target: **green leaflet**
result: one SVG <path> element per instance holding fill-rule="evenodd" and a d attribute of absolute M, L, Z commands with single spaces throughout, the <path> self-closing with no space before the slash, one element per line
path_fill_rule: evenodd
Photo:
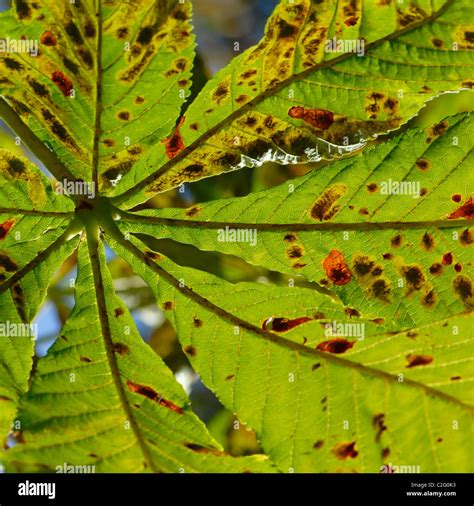
<path fill-rule="evenodd" d="M 2 149 L 0 149 L 0 301 L 3 329 L 0 350 L 0 431 L 2 441 L 9 430 L 15 415 L 19 395 L 26 390 L 32 364 L 33 346 L 35 335 L 34 328 L 29 326 L 45 298 L 49 282 L 57 268 L 71 253 L 74 247 L 74 241 L 67 241 L 70 218 L 69 213 L 73 208 L 72 203 L 69 199 L 56 195 L 41 172 L 24 158 L 15 156 Z"/>
<path fill-rule="evenodd" d="M 15 1 L 16 14 L 12 9 L 1 14 L 2 36 L 17 39 L 23 36 L 32 41 L 39 41 L 39 55 L 33 56 L 12 53 L 0 53 L 0 92 L 39 138 L 49 143 L 58 157 L 68 168 L 74 177 L 95 182 L 106 191 L 117 178 L 170 132 L 174 125 L 190 85 L 190 74 L 194 52 L 190 22 L 191 2 L 181 4 L 172 0 L 141 0 L 130 4 L 118 1 L 98 2 L 88 1 L 60 3 L 50 0 L 39 3 L 28 0 Z"/>
<path fill-rule="evenodd" d="M 446 472 L 455 468 L 467 473 L 472 467 L 472 442 L 470 436 L 474 398 L 453 381 L 454 375 L 469 380 L 472 373 L 471 359 L 461 359 L 473 341 L 467 338 L 471 322 L 463 315 L 412 333 L 389 335 L 375 332 L 375 324 L 366 321 L 368 335 L 361 339 L 327 338 L 320 321 L 354 322 L 339 308 L 320 294 L 306 289 L 273 287 L 244 283 L 235 285 L 189 268 L 182 268 L 163 258 L 145 262 L 137 239 L 127 241 L 109 229 L 113 236 L 110 244 L 150 286 L 176 328 L 184 350 L 207 384 L 215 391 L 226 406 L 234 411 L 260 435 L 262 447 L 282 472 L 379 472 L 381 465 L 389 461 L 414 462 L 425 472 Z M 296 327 L 287 331 L 281 321 L 270 331 L 263 324 L 271 316 L 286 317 Z M 337 345 L 317 348 L 313 345 L 329 342 Z M 453 420 L 459 421 L 462 429 L 454 430 Z M 457 329 L 448 334 L 447 325 Z M 300 301 L 299 309 L 294 309 L 295 301 Z"/>
<path fill-rule="evenodd" d="M 471 49 L 466 22 L 474 6 L 470 1 L 399 3 L 368 0 L 363 2 L 301 1 L 290 2 L 283 0 L 268 22 L 265 35 L 260 43 L 237 57 L 210 80 L 190 106 L 171 140 L 179 146 L 169 161 L 163 146 L 156 146 L 153 157 L 143 159 L 125 175 L 122 182 L 112 193 L 119 202 L 129 207 L 141 201 L 137 189 L 143 189 L 148 196 L 188 182 L 244 166 L 257 166 L 267 159 L 290 163 L 333 157 L 356 148 L 368 138 L 397 128 L 418 113 L 427 101 L 443 92 L 472 87 L 473 75 Z M 365 39 L 364 58 L 350 52 L 325 52 L 325 41 L 335 39 L 343 43 Z"/>
<path fill-rule="evenodd" d="M 89 252 L 86 244 L 80 244 L 79 253 L 76 304 L 57 341 L 46 357 L 40 360 L 32 385 L 27 395 L 22 399 L 19 419 L 21 424 L 23 442 L 7 452 L 6 469 L 25 472 L 52 471 L 64 465 L 95 466 L 95 472 L 271 472 L 272 468 L 265 456 L 234 458 L 225 455 L 190 408 L 187 397 L 161 359 L 151 352 L 142 340 L 126 307 L 114 293 L 110 276 L 107 271 L 102 245 L 95 241 L 93 232 L 89 231 Z"/>
<path fill-rule="evenodd" d="M 383 318 L 388 330 L 408 329 L 440 320 L 473 308 L 471 252 L 474 234 L 465 219 L 472 218 L 470 185 L 474 140 L 470 116 L 463 114 L 445 120 L 427 131 L 412 129 L 355 157 L 340 161 L 274 188 L 241 198 L 220 200 L 186 209 L 143 211 L 139 215 L 123 214 L 124 219 L 130 220 L 129 231 L 144 233 L 154 237 L 169 237 L 204 249 L 236 254 L 253 264 L 295 275 L 301 275 L 333 290 L 346 305 L 356 308 L 365 318 Z M 405 187 L 407 194 L 390 194 L 399 182 L 410 183 Z M 246 231 L 255 233 L 256 245 L 244 239 Z"/>

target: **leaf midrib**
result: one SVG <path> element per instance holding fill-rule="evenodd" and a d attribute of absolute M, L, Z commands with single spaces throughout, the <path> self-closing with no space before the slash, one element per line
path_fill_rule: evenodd
<path fill-rule="evenodd" d="M 190 220 L 174 218 L 163 218 L 143 215 L 117 210 L 124 220 L 129 223 L 154 224 L 170 227 L 183 228 L 200 228 L 219 229 L 227 227 L 233 228 L 252 229 L 274 232 L 285 231 L 348 231 L 352 230 L 359 231 L 382 230 L 388 229 L 401 230 L 405 229 L 444 228 L 454 228 L 458 227 L 469 226 L 472 220 L 463 219 L 449 220 L 408 221 L 364 222 L 355 223 L 351 222 L 292 223 L 256 223 L 224 221 L 210 221 Z"/>
<path fill-rule="evenodd" d="M 120 402 L 145 460 L 150 469 L 156 473 L 160 472 L 156 465 L 133 413 L 123 384 L 121 375 L 113 347 L 112 335 L 109 323 L 103 279 L 99 257 L 99 229 L 97 225 L 91 224 L 87 229 L 87 242 L 94 282 L 95 297 L 97 305 L 100 326 L 110 370 Z"/>
<path fill-rule="evenodd" d="M 333 59 L 319 63 L 302 72 L 293 75 L 279 83 L 270 89 L 263 91 L 243 106 L 232 113 L 205 132 L 166 163 L 136 184 L 124 192 L 110 199 L 115 204 L 119 204 L 127 200 L 127 198 L 140 191 L 160 176 L 172 169 L 180 162 L 204 143 L 217 132 L 227 125 L 232 123 L 236 119 L 250 110 L 270 96 L 272 96 L 289 85 L 296 80 L 301 79 L 319 70 L 331 67 L 338 63 L 354 56 L 353 53 L 345 53 Z M 386 36 L 366 45 L 367 51 L 382 44 L 387 41 L 395 39 L 404 34 L 435 20 L 452 4 L 454 0 L 447 0 L 445 4 L 436 12 L 420 21 Z"/>

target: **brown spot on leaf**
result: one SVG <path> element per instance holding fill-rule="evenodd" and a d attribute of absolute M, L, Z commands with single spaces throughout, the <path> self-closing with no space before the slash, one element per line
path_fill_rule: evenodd
<path fill-rule="evenodd" d="M 270 330 L 276 332 L 286 332 L 302 324 L 312 320 L 311 318 L 307 317 L 301 317 L 293 319 L 283 318 L 277 318 L 271 317 L 262 322 L 262 330 Z"/>
<path fill-rule="evenodd" d="M 468 308 L 474 307 L 474 303 L 472 282 L 469 278 L 463 275 L 458 275 L 453 281 L 453 288 L 455 293 Z"/>
<path fill-rule="evenodd" d="M 114 139 L 107 138 L 102 141 L 105 146 L 109 148 L 113 147 L 117 144 L 116 143 Z"/>
<path fill-rule="evenodd" d="M 398 23 L 401 27 L 405 27 L 421 21 L 427 16 L 424 10 L 417 6 L 411 3 L 405 11 L 400 8 L 396 9 L 397 13 Z"/>
<path fill-rule="evenodd" d="M 50 31 L 44 31 L 40 38 L 40 41 L 43 45 L 48 46 L 54 46 L 57 44 L 57 40 L 55 35 Z"/>
<path fill-rule="evenodd" d="M 371 193 L 373 193 L 377 191 L 378 189 L 378 185 L 376 183 L 372 182 L 372 183 L 367 184 L 367 190 Z"/>
<path fill-rule="evenodd" d="M 212 100 L 216 102 L 220 105 L 228 96 L 230 92 L 230 82 L 228 81 L 222 81 L 217 87 L 214 91 L 212 95 Z"/>
<path fill-rule="evenodd" d="M 128 37 L 129 31 L 128 27 L 124 27 L 126 26 L 118 28 L 115 34 L 118 39 L 124 39 Z"/>
<path fill-rule="evenodd" d="M 443 270 L 443 265 L 437 262 L 431 265 L 429 270 L 430 274 L 437 276 L 437 275 L 441 274 Z"/>
<path fill-rule="evenodd" d="M 221 456 L 224 454 L 218 450 L 211 448 L 204 447 L 200 445 L 192 443 L 185 443 L 184 446 L 188 448 L 194 452 L 201 454 L 212 454 L 217 456 Z"/>
<path fill-rule="evenodd" d="M 444 46 L 444 41 L 436 37 L 431 37 L 430 40 L 431 43 L 434 47 L 439 48 L 443 48 Z"/>
<path fill-rule="evenodd" d="M 302 257 L 303 255 L 303 250 L 300 246 L 294 245 L 286 251 L 287 255 L 287 256 L 292 259 L 297 259 Z"/>
<path fill-rule="evenodd" d="M 421 243 L 422 247 L 427 251 L 430 251 L 434 249 L 435 245 L 435 241 L 433 235 L 427 232 L 426 231 L 422 238 Z"/>
<path fill-rule="evenodd" d="M 452 376 L 450 379 L 454 381 L 462 379 L 462 377 L 460 376 Z"/>
<path fill-rule="evenodd" d="M 84 40 L 77 26 L 76 26 L 72 21 L 65 25 L 65 30 L 75 44 L 80 45 L 84 44 Z"/>
<path fill-rule="evenodd" d="M 60 89 L 64 96 L 70 97 L 73 89 L 73 85 L 72 80 L 61 71 L 59 70 L 55 70 L 52 75 L 52 80 L 55 85 Z"/>
<path fill-rule="evenodd" d="M 345 442 L 336 444 L 332 450 L 332 452 L 338 460 L 346 460 L 350 458 L 352 459 L 358 457 L 358 451 L 355 450 L 355 446 L 356 442 Z"/>
<path fill-rule="evenodd" d="M 311 208 L 310 213 L 310 217 L 315 220 L 322 221 L 327 221 L 331 219 L 339 212 L 340 208 L 337 204 L 338 200 L 347 193 L 347 186 L 344 184 L 336 183 L 325 190 L 317 199 Z"/>
<path fill-rule="evenodd" d="M 171 135 L 171 136 L 161 141 L 165 144 L 166 153 L 169 159 L 171 159 L 178 155 L 181 151 L 185 148 L 183 140 L 179 131 L 180 127 L 184 121 L 186 117 L 182 116 L 176 127 L 175 131 Z"/>
<path fill-rule="evenodd" d="M 289 233 L 290 234 L 286 234 L 283 239 L 285 242 L 289 242 L 291 243 L 296 241 L 297 239 L 296 235 Z"/>
<path fill-rule="evenodd" d="M 449 126 L 449 123 L 445 120 L 441 121 L 441 122 L 434 125 L 430 128 L 428 132 L 431 139 L 435 137 L 438 137 L 444 134 L 447 130 Z"/>
<path fill-rule="evenodd" d="M 410 293 L 416 290 L 420 290 L 425 282 L 425 277 L 420 267 L 416 265 L 406 265 L 401 268 L 401 273 L 404 277 L 407 283 L 408 292 Z"/>
<path fill-rule="evenodd" d="M 422 365 L 427 365 L 433 362 L 433 357 L 429 355 L 415 355 L 411 354 L 407 355 L 407 357 L 408 363 L 405 368 L 410 368 Z"/>
<path fill-rule="evenodd" d="M 397 111 L 398 107 L 398 100 L 394 98 L 388 97 L 384 103 L 383 105 L 384 109 L 384 110 L 387 114 L 392 115 Z"/>
<path fill-rule="evenodd" d="M 356 25 L 359 19 L 358 17 L 352 17 L 345 19 L 344 22 L 346 26 L 352 26 Z"/>
<path fill-rule="evenodd" d="M 460 243 L 464 246 L 466 246 L 470 245 L 474 243 L 474 234 L 471 230 L 467 229 L 465 229 L 461 234 L 459 238 Z"/>
<path fill-rule="evenodd" d="M 319 363 L 315 363 L 314 365 L 313 363 L 311 370 L 314 371 L 321 367 L 321 364 Z"/>
<path fill-rule="evenodd" d="M 326 352 L 337 354 L 341 354 L 345 352 L 353 347 L 356 341 L 349 341 L 343 338 L 335 338 L 333 339 L 322 342 L 317 345 L 316 349 L 321 351 Z"/>
<path fill-rule="evenodd" d="M 455 271 L 459 273 L 460 272 L 462 271 L 462 265 L 460 263 L 456 263 L 454 266 Z"/>
<path fill-rule="evenodd" d="M 119 307 L 118 307 L 114 309 L 114 316 L 117 317 L 118 317 L 124 314 L 124 312 L 123 308 Z"/>
<path fill-rule="evenodd" d="M 151 42 L 154 32 L 155 31 L 153 26 L 146 26 L 142 28 L 141 28 L 138 34 L 137 38 L 137 42 L 141 45 L 143 46 L 148 44 Z"/>
<path fill-rule="evenodd" d="M 18 265 L 14 262 L 11 259 L 8 255 L 1 253 L 0 254 L 0 267 L 6 272 L 14 272 L 18 270 Z"/>
<path fill-rule="evenodd" d="M 371 320 L 374 324 L 379 325 L 385 324 L 383 323 L 385 322 L 384 318 L 380 317 L 379 318 L 375 318 Z"/>
<path fill-rule="evenodd" d="M 385 414 L 381 413 L 380 413 L 373 416 L 372 423 L 373 427 L 376 429 L 375 442 L 379 443 L 383 432 L 388 429 L 384 422 L 385 420 Z"/>
<path fill-rule="evenodd" d="M 144 96 L 140 96 L 140 95 L 135 98 L 134 102 L 136 105 L 140 105 L 144 103 L 146 99 L 145 98 Z"/>
<path fill-rule="evenodd" d="M 356 255 L 353 260 L 353 270 L 357 277 L 363 277 L 370 273 L 375 266 L 375 261 L 364 255 Z"/>
<path fill-rule="evenodd" d="M 174 305 L 172 301 L 167 301 L 163 303 L 163 309 L 165 310 L 169 310 L 173 309 Z"/>
<path fill-rule="evenodd" d="M 123 357 L 130 353 L 130 349 L 129 348 L 126 344 L 117 342 L 114 342 L 112 347 L 113 351 Z"/>
<path fill-rule="evenodd" d="M 462 195 L 458 194 L 453 194 L 451 198 L 453 202 L 460 203 L 462 199 Z"/>
<path fill-rule="evenodd" d="M 90 357 L 81 356 L 80 359 L 81 362 L 90 363 L 92 362 L 92 359 L 88 358 Z"/>
<path fill-rule="evenodd" d="M 131 116 L 130 111 L 126 110 L 122 110 L 117 113 L 117 118 L 123 121 L 129 121 Z"/>
<path fill-rule="evenodd" d="M 403 241 L 402 235 L 398 234 L 392 238 L 391 241 L 391 245 L 393 248 L 397 248 L 400 247 Z"/>
<path fill-rule="evenodd" d="M 189 128 L 192 130 L 197 131 L 199 128 L 199 124 L 197 123 L 193 123 L 189 125 Z"/>
<path fill-rule="evenodd" d="M 319 440 L 315 442 L 313 446 L 314 449 L 319 449 L 324 445 L 324 441 L 323 440 Z"/>
<path fill-rule="evenodd" d="M 227 381 L 229 381 L 235 378 L 235 374 L 231 374 L 225 377 L 226 382 Z"/>
<path fill-rule="evenodd" d="M 390 253 L 384 253 L 382 256 L 384 260 L 389 260 L 393 259 L 393 255 Z"/>
<path fill-rule="evenodd" d="M 451 265 L 453 261 L 453 257 L 452 253 L 448 252 L 444 254 L 442 258 L 442 264 L 445 265 Z"/>
<path fill-rule="evenodd" d="M 159 254 L 155 252 L 150 250 L 146 250 L 145 253 L 146 257 L 154 261 L 158 261 L 162 260 L 163 257 Z"/>
<path fill-rule="evenodd" d="M 96 34 L 96 30 L 94 25 L 92 21 L 87 21 L 84 27 L 84 29 L 86 37 L 90 38 L 94 38 Z"/>
<path fill-rule="evenodd" d="M 148 386 L 139 385 L 128 380 L 127 385 L 128 389 L 132 392 L 143 396 L 149 399 L 154 402 L 156 402 L 162 406 L 175 412 L 179 414 L 183 414 L 183 409 L 172 402 L 165 399 L 152 388 Z"/>
<path fill-rule="evenodd" d="M 390 454 L 390 450 L 387 446 L 386 448 L 382 449 L 381 455 L 383 459 L 386 459 Z"/>
<path fill-rule="evenodd" d="M 203 326 L 203 322 L 199 318 L 195 318 L 194 317 L 193 322 L 194 327 L 199 328 Z"/>
<path fill-rule="evenodd" d="M 0 224 L 0 240 L 4 240 L 7 235 L 10 231 L 15 223 L 13 219 L 9 219 L 4 222 Z"/>
<path fill-rule="evenodd" d="M 427 171 L 429 170 L 430 164 L 428 160 L 424 158 L 419 158 L 416 163 L 417 167 L 421 170 L 423 171 Z"/>
<path fill-rule="evenodd" d="M 197 215 L 198 215 L 202 208 L 196 205 L 197 206 L 194 206 L 185 210 L 185 215 L 189 217 L 193 217 Z"/>
<path fill-rule="evenodd" d="M 369 291 L 371 295 L 386 303 L 390 303 L 390 298 L 391 290 L 389 282 L 384 279 L 378 279 L 370 286 Z"/>
<path fill-rule="evenodd" d="M 357 310 L 353 308 L 347 308 L 346 307 L 345 312 L 351 319 L 354 315 L 356 317 L 360 317 L 360 312 Z"/>
<path fill-rule="evenodd" d="M 7 57 L 3 59 L 4 64 L 5 62 L 6 67 L 12 70 L 19 70 L 23 69 L 23 65 L 12 58 Z"/>
<path fill-rule="evenodd" d="M 436 293 L 433 291 L 435 290 L 431 290 L 425 294 L 422 298 L 421 301 L 423 305 L 424 306 L 428 308 L 432 308 L 436 303 L 437 298 Z"/>
<path fill-rule="evenodd" d="M 188 345 L 184 347 L 183 350 L 186 354 L 192 357 L 196 356 L 197 352 L 197 351 L 195 347 L 191 345 Z"/>
<path fill-rule="evenodd" d="M 337 250 L 333 249 L 326 258 L 322 262 L 323 267 L 329 279 L 336 285 L 341 286 L 346 284 L 351 281 L 351 272 L 348 268 L 345 258 L 341 252 Z"/>
<path fill-rule="evenodd" d="M 297 31 L 297 27 L 288 23 L 288 22 L 283 19 L 279 18 L 277 22 L 278 30 L 279 34 L 278 36 L 282 38 L 289 38 L 293 36 L 296 32 Z"/>
<path fill-rule="evenodd" d="M 300 119 L 317 129 L 327 130 L 334 122 L 334 114 L 330 111 L 322 109 L 307 109 L 300 106 L 294 106 L 289 109 L 288 114 L 291 118 Z"/>
<path fill-rule="evenodd" d="M 235 100 L 238 104 L 242 104 L 246 103 L 249 99 L 250 98 L 246 95 L 242 94 L 243 95 L 239 95 Z"/>
<path fill-rule="evenodd" d="M 474 197 L 470 197 L 469 200 L 457 209 L 448 215 L 447 219 L 456 219 L 461 218 L 470 219 L 470 220 L 474 219 Z"/>

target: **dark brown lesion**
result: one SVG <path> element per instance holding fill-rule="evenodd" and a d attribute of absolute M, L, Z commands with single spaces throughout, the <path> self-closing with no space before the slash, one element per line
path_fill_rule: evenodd
<path fill-rule="evenodd" d="M 326 189 L 318 198 L 310 209 L 310 217 L 315 220 L 320 221 L 329 221 L 339 212 L 340 207 L 336 202 L 347 193 L 347 186 L 338 182 Z"/>

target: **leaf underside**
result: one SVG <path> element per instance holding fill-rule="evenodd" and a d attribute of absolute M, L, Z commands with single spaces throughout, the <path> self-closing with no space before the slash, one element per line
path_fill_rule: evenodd
<path fill-rule="evenodd" d="M 58 268 L 76 252 L 75 306 L 47 355 L 37 360 L 31 335 L 0 337 L 0 434 L 15 440 L 0 457 L 8 472 L 53 472 L 61 465 L 95 466 L 99 472 L 378 472 L 385 463 L 419 465 L 422 472 L 472 472 L 473 439 L 472 275 L 473 213 L 472 178 L 474 136 L 470 114 L 452 115 L 425 130 L 413 127 L 363 151 L 366 142 L 406 124 L 431 98 L 473 87 L 472 27 L 465 23 L 474 13 L 471 1 L 422 0 L 401 4 L 385 0 L 345 1 L 283 0 L 269 19 L 261 42 L 238 56 L 210 80 L 188 106 L 195 46 L 189 0 L 140 0 L 132 4 L 116 0 L 68 2 L 18 0 L 0 16 L 1 32 L 13 40 L 39 40 L 39 54 L 0 53 L 0 115 L 52 174 L 48 179 L 33 162 L 0 147 L 0 322 L 8 328 L 28 327 L 39 311 Z M 239 419 L 255 431 L 264 454 L 236 458 L 225 453 L 191 409 L 190 401 L 165 364 L 142 339 L 127 308 L 116 294 L 103 247 L 108 244 L 151 289 L 158 305 L 175 328 L 184 352 L 204 382 Z M 324 159 L 332 163 L 282 185 L 243 197 L 218 200 L 184 209 L 129 211 L 155 194 L 204 178 L 270 161 L 299 164 Z M 286 275 L 292 281 L 286 287 L 257 282 L 233 284 L 197 269 L 182 266 L 153 249 L 154 238 L 168 238 L 209 251 L 237 255 L 250 264 Z M 58 182 L 95 184 L 96 196 L 58 195 Z M 326 41 L 341 42 L 340 48 L 329 52 Z M 406 192 L 393 190 L 402 181 Z"/>

